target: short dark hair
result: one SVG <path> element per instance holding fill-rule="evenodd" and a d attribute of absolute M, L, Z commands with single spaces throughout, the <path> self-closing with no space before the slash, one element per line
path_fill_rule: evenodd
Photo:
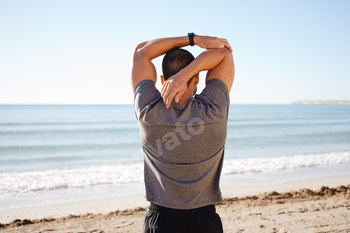
<path fill-rule="evenodd" d="M 177 73 L 188 65 L 194 60 L 194 56 L 189 52 L 186 50 L 175 47 L 167 52 L 163 59 L 162 66 L 163 75 L 165 80 L 166 80 Z"/>

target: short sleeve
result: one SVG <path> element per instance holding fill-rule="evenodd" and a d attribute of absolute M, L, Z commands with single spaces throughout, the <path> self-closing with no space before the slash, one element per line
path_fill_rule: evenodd
<path fill-rule="evenodd" d="M 147 106 L 159 98 L 161 95 L 157 88 L 156 89 L 155 84 L 153 81 L 149 80 L 144 80 L 137 84 L 135 88 L 134 93 L 134 103 L 135 111 L 137 119 L 139 118 L 139 113 Z"/>
<path fill-rule="evenodd" d="M 213 104 L 223 111 L 229 110 L 228 109 L 230 102 L 229 92 L 225 83 L 219 79 L 212 79 L 207 82 L 206 86 L 200 95 L 201 96 L 207 99 Z"/>

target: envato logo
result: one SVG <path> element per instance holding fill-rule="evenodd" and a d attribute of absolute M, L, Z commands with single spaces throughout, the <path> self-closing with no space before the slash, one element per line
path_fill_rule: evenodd
<path fill-rule="evenodd" d="M 164 146 L 166 150 L 170 151 L 181 145 L 181 143 L 178 136 L 179 136 L 184 140 L 188 140 L 192 139 L 192 136 L 195 136 L 200 134 L 204 131 L 205 127 L 204 122 L 202 119 L 198 118 L 192 118 L 186 125 L 176 124 L 176 128 L 172 131 L 165 134 L 162 138 L 158 138 L 155 142 L 156 142 L 157 150 L 158 155 L 163 155 L 163 150 L 162 143 L 165 143 L 165 146 Z M 187 134 L 186 132 L 186 128 L 188 132 Z"/>

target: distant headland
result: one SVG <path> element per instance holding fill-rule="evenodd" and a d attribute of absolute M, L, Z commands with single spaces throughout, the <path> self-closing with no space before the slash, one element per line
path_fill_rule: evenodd
<path fill-rule="evenodd" d="M 329 100 L 331 101 L 297 101 L 292 103 L 294 104 L 311 105 L 350 105 L 350 101 L 341 100 L 339 101 Z"/>

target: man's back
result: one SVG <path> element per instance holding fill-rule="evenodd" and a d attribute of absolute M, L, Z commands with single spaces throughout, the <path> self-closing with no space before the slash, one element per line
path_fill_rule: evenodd
<path fill-rule="evenodd" d="M 219 187 L 219 180 L 222 166 L 226 136 L 229 99 L 227 87 L 221 80 L 213 79 L 208 82 L 206 87 L 201 94 L 191 98 L 181 106 L 174 101 L 170 108 L 166 108 L 160 93 L 156 90 L 152 81 L 146 80 L 139 83 L 135 89 L 135 110 L 139 123 L 141 139 L 143 144 L 143 155 L 145 162 L 145 179 L 147 199 L 151 202 L 166 207 L 178 209 L 192 209 L 215 203 L 222 199 Z"/>
<path fill-rule="evenodd" d="M 161 38 L 143 42 L 137 45 L 134 51 L 131 76 L 131 81 L 135 96 L 135 111 L 139 124 L 142 143 L 144 166 L 144 174 L 147 200 L 151 202 L 149 209 L 145 217 L 143 233 L 176 233 L 180 232 L 203 233 L 222 233 L 223 229 L 220 217 L 216 212 L 214 204 L 222 199 L 219 187 L 219 183 L 223 160 L 227 126 L 227 119 L 229 103 L 229 93 L 234 79 L 234 68 L 232 54 L 232 49 L 227 40 L 222 38 L 195 35 L 189 32 L 188 36 Z M 161 93 L 155 88 L 157 72 L 151 60 L 164 54 L 162 66 L 164 75 L 161 75 L 162 88 Z M 197 45 L 205 50 L 196 59 L 187 51 L 179 48 L 189 45 Z M 206 77 L 206 87 L 200 95 L 196 95 L 200 71 L 208 71 Z"/>

